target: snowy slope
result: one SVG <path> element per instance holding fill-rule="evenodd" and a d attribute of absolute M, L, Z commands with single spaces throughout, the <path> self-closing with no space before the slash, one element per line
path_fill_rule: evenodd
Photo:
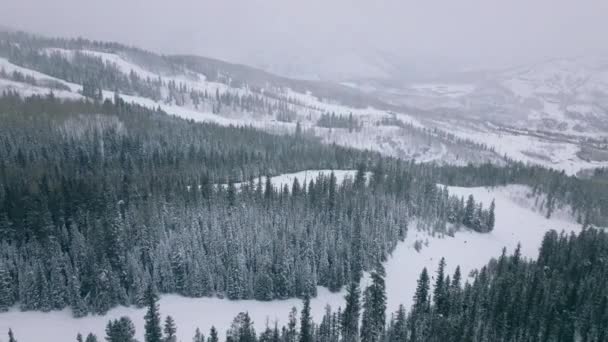
<path fill-rule="evenodd" d="M 400 303 L 411 305 L 417 278 L 423 267 L 427 267 L 432 274 L 442 256 L 447 259 L 447 271 L 452 272 L 459 264 L 465 277 L 470 271 L 486 264 L 490 258 L 499 256 L 504 246 L 511 253 L 518 243 L 522 242 L 522 256 L 535 258 L 544 233 L 550 229 L 576 231 L 580 229 L 564 212 L 559 218 L 545 219 L 543 215 L 530 209 L 529 189 L 523 186 L 513 185 L 490 189 L 450 187 L 449 192 L 463 196 L 472 194 L 486 205 L 494 198 L 496 202 L 496 228 L 491 234 L 481 234 L 470 231 L 457 232 L 454 237 L 433 237 L 424 232 L 411 228 L 405 241 L 399 244 L 386 265 L 387 279 L 388 310 L 394 311 Z M 178 325 L 178 340 L 190 341 L 197 326 L 206 333 L 212 324 L 224 333 L 237 312 L 248 311 L 254 320 L 257 331 L 262 331 L 267 321 L 272 325 L 276 319 L 283 325 L 291 306 L 300 307 L 300 300 L 290 300 L 266 302 L 249 301 L 232 301 L 215 298 L 186 298 L 174 295 L 163 295 L 160 301 L 162 315 L 173 315 Z M 20 341 L 50 340 L 55 341 L 73 340 L 77 332 L 94 332 L 102 339 L 107 321 L 125 315 L 130 316 L 135 322 L 138 338 L 142 341 L 144 309 L 119 307 L 112 310 L 105 316 L 90 316 L 78 319 L 72 318 L 68 310 L 47 313 L 37 312 L 19 312 L 16 308 L 0 315 L 0 331 L 5 331 L 11 326 Z M 328 304 L 335 308 L 342 306 L 344 293 L 331 293 L 324 288 L 319 288 L 317 297 L 312 300 L 312 313 L 317 321 L 321 318 L 324 308 Z M 417 253 L 413 246 L 416 240 L 421 240 L 426 245 Z M 275 179 L 279 183 L 294 177 L 294 174 Z M 307 175 L 318 173 L 314 170 Z"/>
<path fill-rule="evenodd" d="M 499 153 L 513 159 L 565 170 L 569 174 L 575 174 L 582 169 L 608 166 L 608 158 L 604 157 L 608 149 L 608 58 L 575 58 L 554 60 L 503 70 L 496 70 L 439 77 L 433 82 L 404 84 L 400 87 L 375 88 L 374 93 L 385 100 L 410 107 L 412 113 L 421 112 L 416 118 L 424 118 L 423 123 L 428 127 L 434 127 L 457 136 L 488 145 Z"/>
<path fill-rule="evenodd" d="M 260 72 L 244 66 L 234 66 L 246 79 L 237 86 L 232 84 L 231 74 L 222 74 L 223 81 L 210 79 L 201 71 L 190 69 L 190 63 L 171 71 L 158 71 L 137 62 L 126 52 L 77 50 L 84 54 L 97 57 L 128 75 L 133 72 L 141 78 L 175 83 L 192 90 L 211 94 L 227 92 L 241 96 L 260 95 L 270 104 L 283 103 L 293 115 L 290 122 L 282 122 L 276 114 L 240 111 L 227 107 L 218 115 L 209 103 L 195 106 L 189 98 L 179 105 L 168 97 L 169 90 L 166 86 L 161 92 L 164 99 L 157 101 L 139 96 L 120 94 L 125 100 L 154 108 L 159 107 L 169 113 L 193 120 L 213 122 L 223 125 L 250 125 L 278 134 L 294 132 L 298 120 L 307 132 L 321 138 L 324 142 L 370 150 L 405 159 L 462 165 L 487 162 L 504 163 L 502 156 L 564 170 L 570 175 L 584 169 L 608 166 L 608 63 L 603 59 L 559 60 L 522 67 L 482 73 L 477 77 L 406 85 L 402 89 L 377 87 L 372 91 L 355 91 L 365 88 L 365 82 L 347 82 L 352 92 L 336 91 L 335 85 L 286 79 L 267 74 L 259 76 Z M 362 128 L 355 131 L 318 127 L 317 120 L 325 113 L 353 116 Z M 70 93 L 55 94 L 62 97 L 78 97 L 81 86 L 12 64 L 0 58 L 0 66 L 9 71 L 16 70 L 40 80 L 46 79 L 61 82 L 70 88 Z M 13 89 L 25 94 L 45 94 L 45 89 L 0 80 L 0 90 Z M 49 47 L 44 53 L 59 53 L 70 59 L 77 51 Z M 476 145 L 444 140 L 444 134 L 471 141 Z M 396 118 L 404 125 L 385 125 L 386 120 Z M 112 99 L 113 89 L 106 89 L 103 97 Z M 439 130 L 442 134 L 430 134 L 432 129 Z M 345 98 L 331 98 L 338 93 Z M 489 149 L 481 149 L 478 145 L 486 145 Z M 229 71 L 217 69 L 217 74 Z"/>

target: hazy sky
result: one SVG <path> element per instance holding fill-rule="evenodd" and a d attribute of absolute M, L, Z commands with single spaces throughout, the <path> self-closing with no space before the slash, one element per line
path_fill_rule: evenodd
<path fill-rule="evenodd" d="M 471 66 L 500 66 L 556 57 L 608 54 L 608 0 L 300 0 L 95 0 L 1 0 L 0 25 L 51 35 L 78 36 L 129 43 L 164 53 L 193 53 L 256 65 L 316 63 L 331 57 L 340 60 L 341 56 L 356 54 L 371 58 L 386 56 L 412 65 Z"/>

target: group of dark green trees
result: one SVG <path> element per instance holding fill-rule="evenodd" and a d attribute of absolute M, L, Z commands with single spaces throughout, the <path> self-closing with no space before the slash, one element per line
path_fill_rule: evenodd
<path fill-rule="evenodd" d="M 545 234 L 537 260 L 528 260 L 521 257 L 519 247 L 510 255 L 504 253 L 464 279 L 458 266 L 452 276 L 445 274 L 446 261 L 442 258 L 433 278 L 424 268 L 418 280 L 412 306 L 409 311 L 402 305 L 387 318 L 384 271 L 381 265 L 377 265 L 371 275 L 371 283 L 361 294 L 358 281 L 354 280 L 349 283 L 344 308 L 334 311 L 329 307 L 319 323 L 313 322 L 310 311 L 310 297 L 305 295 L 299 321 L 294 307 L 285 326 L 267 326 L 258 336 L 250 316 L 245 312 L 238 314 L 226 334 L 225 342 L 342 342 L 359 341 L 363 342 L 492 341 L 577 341 L 602 342 L 608 340 L 608 235 L 604 230 L 585 228 L 578 235 L 552 232 Z M 155 293 L 151 287 L 146 291 L 145 342 L 176 341 L 176 323 L 169 315 L 162 324 Z M 106 340 L 110 342 L 135 342 L 135 328 L 128 317 L 109 321 L 106 327 Z M 198 328 L 194 333 L 193 342 L 216 342 L 220 340 L 217 329 L 212 326 L 207 340 Z M 85 342 L 96 342 L 98 337 L 89 334 Z M 10 341 L 14 341 L 13 332 L 9 331 Z M 77 340 L 84 341 L 79 334 Z"/>
<path fill-rule="evenodd" d="M 549 217 L 552 208 L 567 204 L 585 225 L 606 222 L 606 184 L 566 176 L 562 173 L 516 163 L 506 167 L 488 165 L 457 167 L 405 162 L 368 152 L 322 144 L 309 137 L 270 135 L 248 127 L 223 127 L 184 120 L 115 99 L 111 101 L 63 101 L 51 95 L 23 98 L 13 93 L 3 93 L 0 104 L 0 310 L 5 310 L 18 303 L 22 310 L 52 310 L 70 307 L 77 317 L 92 312 L 102 313 L 118 304 L 146 306 L 146 290 L 151 286 L 161 293 L 177 293 L 187 296 L 224 296 L 230 299 L 268 299 L 315 296 L 318 284 L 336 292 L 346 285 L 352 298 L 359 297 L 352 283 L 365 270 L 374 270 L 406 235 L 411 217 L 416 219 L 418 229 L 426 229 L 432 234 L 451 234 L 462 226 L 486 233 L 494 226 L 494 204 L 485 209 L 471 197 L 459 199 L 437 184 L 473 186 L 518 183 L 528 184 Z M 333 173 L 280 188 L 274 188 L 269 176 L 306 169 L 354 169 L 354 176 L 340 182 Z M 363 314 L 367 334 L 375 336 L 386 329 L 378 317 Z M 336 321 L 333 312 L 315 333 L 329 333 Z M 383 298 L 380 285 L 362 297 Z M 110 330 L 129 331 L 126 323 L 117 321 Z M 353 306 L 345 306 L 344 316 L 360 316 Z M 351 324 L 346 334 L 359 337 L 360 332 Z M 368 309 L 378 314 L 383 310 L 380 304 Z M 374 275 L 379 283 L 383 273 L 379 271 Z"/>
<path fill-rule="evenodd" d="M 326 113 L 321 115 L 317 122 L 317 126 L 321 127 L 330 128 L 338 128 L 347 129 L 351 132 L 360 130 L 360 124 L 357 119 L 356 120 L 350 112 L 348 115 L 343 115 L 341 114 L 337 115 L 333 112 L 331 113 Z"/>
<path fill-rule="evenodd" d="M 483 210 L 479 204 L 449 195 L 445 187 L 438 187 L 430 172 L 434 167 L 386 159 L 372 153 L 325 145 L 309 138 L 266 134 L 250 128 L 222 127 L 183 120 L 117 100 L 113 102 L 62 101 L 52 96 L 24 98 L 10 92 L 0 98 L 0 182 L 0 283 L 0 309 L 5 310 L 18 302 L 22 310 L 55 310 L 70 306 L 77 317 L 90 312 L 102 313 L 119 304 L 144 305 L 144 290 L 151 284 L 162 293 L 177 293 L 188 296 L 225 296 L 231 299 L 270 299 L 315 296 L 317 284 L 336 292 L 354 275 L 386 259 L 399 241 L 405 238 L 410 217 L 416 217 L 420 228 L 439 234 L 450 233 L 462 225 L 476 229 L 473 223 L 479 221 L 485 228 L 492 211 Z M 276 189 L 268 176 L 292 170 L 325 169 L 358 169 L 354 177 L 339 183 L 334 174 L 293 182 L 292 186 Z"/>
<path fill-rule="evenodd" d="M 64 101 L 50 96 L 25 98 L 6 92 L 0 99 L 0 284 L 0 309 L 5 310 L 17 303 L 22 310 L 55 310 L 70 306 L 77 317 L 92 312 L 102 313 L 119 304 L 145 305 L 144 290 L 151 284 L 161 293 L 177 293 L 187 296 L 223 296 L 233 299 L 268 299 L 315 296 L 317 284 L 336 291 L 348 284 L 352 277 L 384 260 L 407 234 L 409 220 L 415 216 L 418 229 L 426 229 L 433 234 L 451 234 L 461 226 L 487 233 L 494 227 L 494 205 L 485 210 L 471 197 L 466 200 L 451 195 L 436 183 L 463 185 L 492 185 L 516 182 L 530 183 L 541 202 L 568 203 L 579 196 L 574 183 L 586 188 L 594 185 L 553 172 L 517 164 L 505 169 L 487 165 L 460 168 L 405 162 L 362 151 L 326 145 L 307 137 L 270 135 L 247 127 L 223 127 L 179 119 L 116 99 L 112 102 Z M 277 190 L 266 176 L 307 169 L 357 169 L 355 176 L 339 183 L 333 173 Z M 590 219 L 605 212 L 602 195 L 592 196 L 598 185 L 584 201 L 601 205 L 576 207 L 578 215 Z M 546 186 L 546 181 L 561 186 L 559 191 Z"/>

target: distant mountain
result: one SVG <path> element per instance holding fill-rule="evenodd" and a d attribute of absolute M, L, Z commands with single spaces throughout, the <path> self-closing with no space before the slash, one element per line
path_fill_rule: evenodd
<path fill-rule="evenodd" d="M 447 130 L 461 137 L 485 142 L 499 151 L 516 159 L 537 162 L 542 159 L 547 165 L 565 169 L 573 173 L 586 163 L 590 167 L 604 164 L 608 159 L 608 58 L 577 58 L 552 60 L 527 66 L 516 67 L 504 70 L 457 73 L 425 83 L 391 83 L 357 84 L 356 87 L 395 105 L 400 105 L 425 111 L 428 125 Z"/>

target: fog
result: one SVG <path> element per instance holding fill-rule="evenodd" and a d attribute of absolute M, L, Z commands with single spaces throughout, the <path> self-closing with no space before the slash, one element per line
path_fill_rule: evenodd
<path fill-rule="evenodd" d="M 312 72 L 316 69 L 344 68 L 364 74 L 373 72 L 368 65 L 397 64 L 405 69 L 430 70 L 457 70 L 465 68 L 500 67 L 538 61 L 550 58 L 608 54 L 606 35 L 608 31 L 608 0 L 460 0 L 456 1 L 414 0 L 310 0 L 302 1 L 280 0 L 109 0 L 101 1 L 79 0 L 1 0 L 0 25 L 43 34 L 117 41 L 164 53 L 191 53 L 258 66 L 285 73 Z"/>

